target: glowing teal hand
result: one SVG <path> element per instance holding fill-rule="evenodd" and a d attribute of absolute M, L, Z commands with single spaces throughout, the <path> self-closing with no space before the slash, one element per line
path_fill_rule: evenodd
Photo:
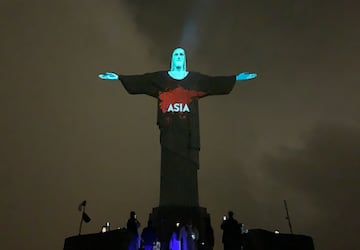
<path fill-rule="evenodd" d="M 104 80 L 118 80 L 119 78 L 117 74 L 110 72 L 105 72 L 107 73 L 99 74 L 98 77 Z"/>
<path fill-rule="evenodd" d="M 257 74 L 256 73 L 252 73 L 245 72 L 241 73 L 237 75 L 236 76 L 236 80 L 238 81 L 245 80 L 249 80 L 257 77 Z"/>

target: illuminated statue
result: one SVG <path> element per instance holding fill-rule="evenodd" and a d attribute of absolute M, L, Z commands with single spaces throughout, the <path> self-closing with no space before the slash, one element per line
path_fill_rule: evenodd
<path fill-rule="evenodd" d="M 254 73 L 242 73 L 231 76 L 217 76 L 213 77 L 194 72 L 187 72 L 185 51 L 181 48 L 176 48 L 173 52 L 172 56 L 171 67 L 169 71 L 162 71 L 137 75 L 120 75 L 110 72 L 99 75 L 99 78 L 106 80 L 120 80 L 129 94 L 145 94 L 157 98 L 158 102 L 158 112 L 157 123 L 160 130 L 161 160 L 160 206 L 167 206 L 172 205 L 194 207 L 198 206 L 198 196 L 197 173 L 199 166 L 199 153 L 200 147 L 198 99 L 206 96 L 215 95 L 224 95 L 230 93 L 236 81 L 254 79 L 257 75 Z"/>

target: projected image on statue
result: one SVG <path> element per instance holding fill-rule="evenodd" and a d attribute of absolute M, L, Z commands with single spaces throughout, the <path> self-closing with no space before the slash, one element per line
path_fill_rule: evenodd
<path fill-rule="evenodd" d="M 190 108 L 189 107 L 195 98 L 198 98 L 206 95 L 206 93 L 205 92 L 189 90 L 185 89 L 182 87 L 178 87 L 174 89 L 169 91 L 159 93 L 159 99 L 160 101 L 159 106 L 163 113 L 170 112 L 190 112 Z"/>
<path fill-rule="evenodd" d="M 160 206 L 174 206 L 199 207 L 197 172 L 199 168 L 200 133 L 199 126 L 199 107 L 198 103 L 200 98 L 213 95 L 226 95 L 230 93 L 237 81 L 249 80 L 255 78 L 257 74 L 244 72 L 239 74 L 227 76 L 210 76 L 196 72 L 187 71 L 186 55 L 184 48 L 176 48 L 172 53 L 170 70 L 166 71 L 161 71 L 136 75 L 126 75 L 109 72 L 98 75 L 100 78 L 106 80 L 120 80 L 123 85 L 129 94 L 143 94 L 151 96 L 157 99 L 158 105 L 157 124 L 160 130 L 161 158 L 160 201 Z"/>

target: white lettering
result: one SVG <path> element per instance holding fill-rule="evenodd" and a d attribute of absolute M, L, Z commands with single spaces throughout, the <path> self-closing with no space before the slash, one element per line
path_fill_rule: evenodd
<path fill-rule="evenodd" d="M 189 108 L 187 104 L 186 103 L 182 111 L 183 112 L 190 112 Z"/>
<path fill-rule="evenodd" d="M 175 104 L 170 104 L 167 110 L 167 112 L 190 112 L 189 106 L 187 104 L 179 103 L 173 103 Z"/>
<path fill-rule="evenodd" d="M 182 107 L 182 104 L 176 103 L 174 105 L 174 112 L 178 112 L 181 111 Z"/>
<path fill-rule="evenodd" d="M 174 110 L 172 104 L 170 104 L 168 108 L 167 112 L 174 112 Z"/>

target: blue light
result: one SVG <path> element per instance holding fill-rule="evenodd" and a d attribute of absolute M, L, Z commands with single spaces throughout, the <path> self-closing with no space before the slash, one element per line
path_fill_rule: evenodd
<path fill-rule="evenodd" d="M 98 77 L 104 80 L 118 80 L 119 78 L 117 74 L 111 72 L 108 72 L 100 74 L 99 73 Z"/>
<path fill-rule="evenodd" d="M 245 72 L 241 73 L 237 75 L 236 74 L 236 79 L 237 81 L 248 80 L 252 79 L 257 77 L 257 74 L 256 73 L 252 73 Z"/>

